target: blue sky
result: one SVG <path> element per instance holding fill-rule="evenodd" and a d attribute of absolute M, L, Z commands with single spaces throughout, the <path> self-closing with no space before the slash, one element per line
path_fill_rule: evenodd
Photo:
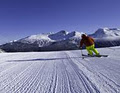
<path fill-rule="evenodd" d="M 77 31 L 81 32 L 92 33 L 99 28 L 105 27 L 109 27 L 111 28 L 113 27 L 120 28 L 120 20 L 119 22 L 120 14 L 120 0 L 0 0 L 0 43 L 4 43 L 9 41 L 12 40 L 17 39 L 17 40 L 24 37 L 35 34 L 51 32 L 57 32 L 61 30 L 65 30 L 70 32 L 73 31 Z"/>

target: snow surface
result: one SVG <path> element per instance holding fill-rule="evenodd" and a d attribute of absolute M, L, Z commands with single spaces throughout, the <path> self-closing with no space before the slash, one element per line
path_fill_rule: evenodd
<path fill-rule="evenodd" d="M 15 53 L 1 53 L 0 56 L 0 93 L 120 93 L 120 56 L 119 58 L 120 52 L 120 47 L 115 47 L 111 48 L 102 48 L 97 50 L 102 54 L 109 54 L 109 57 L 105 57 L 99 58 L 95 57 L 91 58 L 90 57 L 82 59 L 80 50 L 69 51 L 49 52 L 35 52 Z M 84 50 L 83 53 L 86 54 L 86 50 Z"/>

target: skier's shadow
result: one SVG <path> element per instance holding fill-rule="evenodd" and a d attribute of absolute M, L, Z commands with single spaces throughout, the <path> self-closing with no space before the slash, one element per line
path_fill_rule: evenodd
<path fill-rule="evenodd" d="M 47 61 L 58 60 L 69 59 L 67 58 L 50 58 L 44 59 L 46 58 L 42 58 L 38 59 L 32 59 L 20 60 L 9 60 L 6 62 L 22 62 L 29 61 L 27 62 L 40 61 Z M 72 58 L 82 58 L 80 57 L 69 57 Z"/>

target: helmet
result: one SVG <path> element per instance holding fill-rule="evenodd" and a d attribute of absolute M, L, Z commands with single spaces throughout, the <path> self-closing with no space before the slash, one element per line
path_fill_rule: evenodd
<path fill-rule="evenodd" d="M 86 38 L 88 36 L 86 34 L 82 34 L 81 36 L 82 38 Z"/>

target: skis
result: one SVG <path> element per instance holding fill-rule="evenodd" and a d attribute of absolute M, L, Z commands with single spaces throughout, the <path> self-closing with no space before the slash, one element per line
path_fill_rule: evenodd
<path fill-rule="evenodd" d="M 108 57 L 108 55 L 88 55 L 82 54 L 82 57 Z"/>

